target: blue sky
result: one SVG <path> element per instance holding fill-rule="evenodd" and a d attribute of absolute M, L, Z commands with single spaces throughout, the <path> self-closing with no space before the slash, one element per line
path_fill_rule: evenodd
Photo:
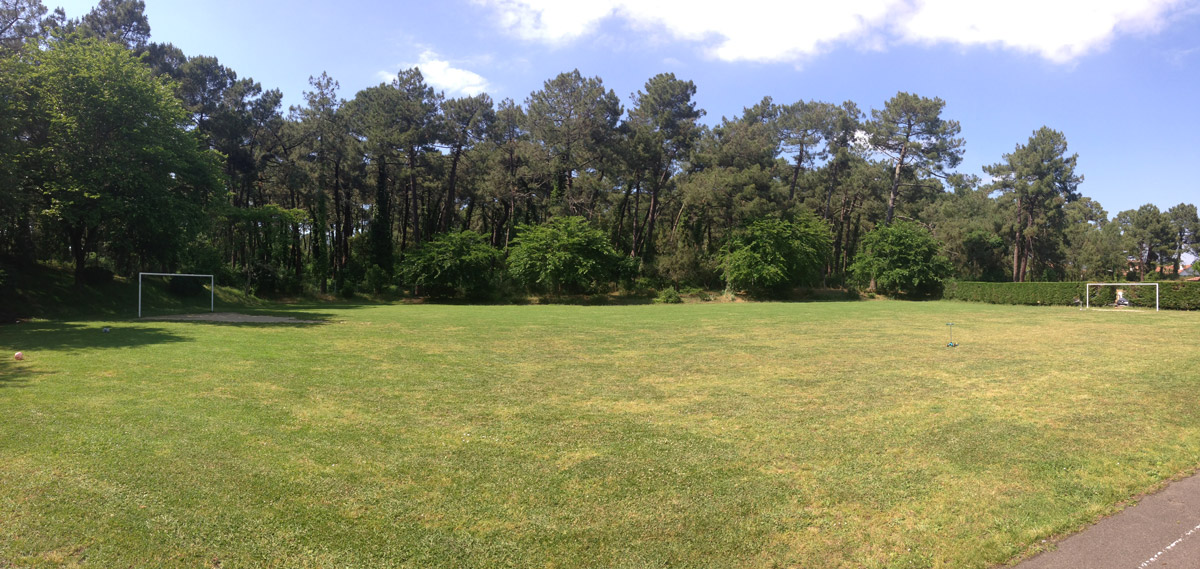
<path fill-rule="evenodd" d="M 450 96 L 483 91 L 520 102 L 558 73 L 577 68 L 586 76 L 598 76 L 626 102 L 652 75 L 668 71 L 697 83 L 697 101 L 711 124 L 769 96 L 781 104 L 799 100 L 854 101 L 867 112 L 901 90 L 946 100 L 944 117 L 960 121 L 967 144 L 961 172 L 982 175 L 981 166 L 997 162 L 1043 125 L 1062 131 L 1079 159 L 1083 193 L 1100 201 L 1110 215 L 1151 202 L 1164 209 L 1181 202 L 1200 203 L 1195 171 L 1200 162 L 1200 0 L 861 0 L 840 2 L 739 2 L 596 0 L 583 3 L 548 0 L 446 0 L 428 3 L 355 0 L 332 2 L 309 0 L 145 0 L 154 41 L 175 43 L 189 55 L 213 55 L 237 73 L 283 91 L 286 104 L 299 104 L 309 76 L 327 72 L 340 83 L 344 99 L 407 66 L 419 65 L 430 83 Z M 70 17 L 80 17 L 97 3 L 91 0 L 45 1 L 49 7 L 62 6 Z"/>

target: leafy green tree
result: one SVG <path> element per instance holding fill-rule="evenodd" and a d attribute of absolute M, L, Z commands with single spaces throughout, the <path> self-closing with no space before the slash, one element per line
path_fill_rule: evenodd
<path fill-rule="evenodd" d="M 693 98 L 697 89 L 692 82 L 679 80 L 672 73 L 664 73 L 651 78 L 645 85 L 644 90 L 634 94 L 634 106 L 630 111 L 626 125 L 632 136 L 631 160 L 634 164 L 635 175 L 649 191 L 650 197 L 644 224 L 635 217 L 631 254 L 653 253 L 652 245 L 655 239 L 655 228 L 662 211 L 662 200 L 678 170 L 678 163 L 686 158 L 699 137 L 700 131 L 697 121 L 705 112 L 696 108 Z"/>
<path fill-rule="evenodd" d="M 724 258 L 723 272 L 729 290 L 746 290 L 756 294 L 778 294 L 792 287 L 804 285 L 811 286 L 818 284 L 831 254 L 832 235 L 828 224 L 811 213 L 806 212 L 793 221 L 773 219 L 758 220 L 750 224 L 732 238 Z"/>
<path fill-rule="evenodd" d="M 81 282 L 86 256 L 103 244 L 126 272 L 149 266 L 171 267 L 205 216 L 204 208 L 220 191 L 217 155 L 200 149 L 195 135 L 187 130 L 187 115 L 166 83 L 153 77 L 148 66 L 123 47 L 94 40 L 55 41 L 44 51 L 28 52 L 30 84 L 35 86 L 39 114 L 47 128 L 39 156 L 43 191 L 49 204 L 45 214 L 61 225 L 76 268 L 76 280 Z"/>
<path fill-rule="evenodd" d="M 583 212 L 589 197 L 576 190 L 576 179 L 588 171 L 595 171 L 612 150 L 611 145 L 622 110 L 619 99 L 611 89 L 606 90 L 600 78 L 584 78 L 577 69 L 546 81 L 542 89 L 531 94 L 526 103 L 528 127 L 531 137 L 541 146 L 542 158 L 539 165 L 544 179 L 544 184 L 550 191 L 550 204 L 569 215 L 577 215 Z"/>
<path fill-rule="evenodd" d="M 67 23 L 66 30 L 77 31 L 85 37 L 92 37 L 121 44 L 139 53 L 146 48 L 151 30 L 145 11 L 145 0 L 101 0 L 96 6 L 79 20 Z"/>
<path fill-rule="evenodd" d="M 1200 232 L 1200 218 L 1197 214 L 1196 205 L 1181 203 L 1169 209 L 1165 215 L 1173 236 L 1170 252 L 1173 264 L 1173 275 L 1179 275 L 1182 256 L 1197 243 L 1197 236 Z"/>
<path fill-rule="evenodd" d="M 1063 134 L 1043 126 L 1032 134 L 1027 144 L 1017 146 L 1014 152 L 1003 156 L 1003 162 L 983 167 L 995 180 L 990 189 L 1001 194 L 1000 200 L 1005 203 L 1009 213 L 1009 226 L 1012 236 L 1013 282 L 1022 282 L 1026 280 L 1031 263 L 1044 267 L 1060 265 L 1065 243 L 1065 205 L 1079 198 L 1078 187 L 1084 177 L 1075 174 L 1077 154 L 1067 155 L 1067 142 Z"/>
<path fill-rule="evenodd" d="M 502 257 L 502 252 L 491 246 L 485 237 L 471 230 L 439 234 L 407 254 L 402 265 L 402 273 L 406 283 L 418 287 L 428 295 L 437 297 L 461 295 L 469 297 L 479 295 L 495 284 L 495 273 Z"/>
<path fill-rule="evenodd" d="M 400 94 L 396 144 L 402 153 L 407 182 L 408 203 L 406 207 L 412 227 L 408 227 L 414 246 L 421 243 L 424 232 L 422 228 L 422 193 L 418 180 L 422 167 L 422 162 L 433 149 L 438 136 L 439 123 L 438 114 L 442 96 L 426 84 L 420 70 L 416 67 L 400 71 L 391 84 Z M 408 243 L 402 237 L 402 248 Z"/>
<path fill-rule="evenodd" d="M 951 273 L 951 264 L 940 252 L 940 245 L 928 230 L 913 222 L 899 222 L 878 227 L 864 237 L 862 249 L 851 268 L 856 280 L 864 284 L 873 280 L 876 284 L 876 290 L 887 294 L 900 293 L 923 295 L 936 293 Z"/>
<path fill-rule="evenodd" d="M 34 229 L 37 210 L 44 208 L 40 181 L 36 175 L 39 170 L 39 146 L 44 144 L 46 121 L 36 116 L 37 99 L 29 89 L 33 69 L 29 66 L 31 52 L 36 50 L 37 46 L 17 44 L 16 52 L 0 55 L 0 196 L 0 254 L 28 265 L 36 260 Z"/>
<path fill-rule="evenodd" d="M 950 260 L 956 277 L 963 280 L 981 281 L 1001 281 L 1009 279 L 1005 262 L 1007 246 L 1003 238 L 1003 223 L 997 203 L 990 197 L 988 188 L 978 188 L 976 178 L 965 177 L 956 184 L 954 191 L 941 194 L 921 212 L 919 219 L 935 229 L 935 236 L 943 244 L 942 253 Z"/>
<path fill-rule="evenodd" d="M 1129 269 L 1122 239 L 1120 225 L 1109 221 L 1107 213 L 1098 202 L 1085 196 L 1068 204 L 1064 208 L 1067 220 L 1066 236 L 1069 244 L 1065 256 L 1066 278 L 1070 280 L 1092 280 L 1115 281 Z"/>
<path fill-rule="evenodd" d="M 943 176 L 946 168 L 952 168 L 958 165 L 963 155 L 964 140 L 956 137 L 962 131 L 958 121 L 946 120 L 940 117 L 946 102 L 939 98 L 930 99 L 905 92 L 900 92 L 885 103 L 884 110 L 871 110 L 872 120 L 865 125 L 872 147 L 887 156 L 893 164 L 892 181 L 888 198 L 885 223 L 891 223 L 906 171 L 917 178 L 928 176 Z"/>
<path fill-rule="evenodd" d="M 40 0 L 0 0 L 0 56 L 10 54 L 20 48 L 26 39 L 34 37 L 38 34 L 41 23 L 41 18 L 46 14 L 47 9 Z"/>
<path fill-rule="evenodd" d="M 348 149 L 349 130 L 346 126 L 346 115 L 340 112 L 343 101 L 338 95 L 339 83 L 323 72 L 320 77 L 310 77 L 309 81 L 313 90 L 304 92 L 305 107 L 292 107 L 292 112 L 303 134 L 305 158 L 311 170 L 309 178 L 313 182 L 308 189 L 307 207 L 312 224 L 311 247 L 312 277 L 318 281 L 320 293 L 327 293 L 330 268 L 336 273 L 344 252 L 348 252 L 348 243 L 344 246 L 336 231 L 331 234 L 330 197 L 335 201 L 333 217 L 336 221 L 345 178 L 345 170 L 351 158 Z"/>
<path fill-rule="evenodd" d="M 503 249 L 507 249 L 520 214 L 524 210 L 526 223 L 532 220 L 526 207 L 534 194 L 529 185 L 528 167 L 532 147 L 526 127 L 527 120 L 523 108 L 511 99 L 505 99 L 498 103 L 492 128 L 494 145 L 485 145 L 486 154 L 483 158 L 487 164 L 487 171 L 481 184 L 480 199 L 483 211 L 479 217 L 483 231 L 491 235 L 491 244 Z"/>
<path fill-rule="evenodd" d="M 508 258 L 509 273 L 517 280 L 533 290 L 554 292 L 581 293 L 596 291 L 612 282 L 618 274 L 621 258 L 602 231 L 578 216 L 566 216 L 554 219 L 542 225 L 520 225 Z"/>
<path fill-rule="evenodd" d="M 374 199 L 370 206 L 369 249 L 369 264 L 377 266 L 389 276 L 393 273 L 395 247 L 393 231 L 394 209 L 393 186 L 399 172 L 400 162 L 397 152 L 401 131 L 405 126 L 402 122 L 404 102 L 395 84 L 383 83 L 361 90 L 344 107 L 351 134 L 365 141 L 363 159 L 374 168 Z"/>
<path fill-rule="evenodd" d="M 795 200 L 802 173 L 812 170 L 818 161 L 829 157 L 829 151 L 836 146 L 830 143 L 832 138 L 837 135 L 837 122 L 841 108 L 829 103 L 814 101 L 800 101 L 789 105 L 781 106 L 774 125 L 778 132 L 783 153 L 793 157 L 792 171 L 789 182 L 789 202 Z"/>
<path fill-rule="evenodd" d="M 1119 213 L 1115 220 L 1122 230 L 1123 240 L 1128 254 L 1138 260 L 1138 274 L 1140 280 L 1145 280 L 1147 271 L 1157 262 L 1169 255 L 1170 245 L 1173 238 L 1171 226 L 1161 211 L 1154 204 L 1146 204 L 1135 210 L 1127 210 Z"/>
<path fill-rule="evenodd" d="M 451 164 L 447 180 L 447 189 L 444 207 L 440 215 L 439 230 L 446 231 L 458 222 L 458 203 L 459 167 L 465 152 L 469 152 L 475 145 L 485 142 L 491 134 L 491 127 L 495 120 L 495 113 L 492 99 L 486 94 L 447 100 L 442 105 L 444 123 L 442 137 L 449 148 Z"/>

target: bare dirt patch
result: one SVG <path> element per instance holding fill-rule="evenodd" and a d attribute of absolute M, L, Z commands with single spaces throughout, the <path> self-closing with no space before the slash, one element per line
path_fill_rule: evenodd
<path fill-rule="evenodd" d="M 200 321 L 246 323 L 321 323 L 316 320 L 303 320 L 290 317 L 286 317 L 263 315 L 252 315 L 228 312 L 220 313 L 203 313 L 161 316 L 143 318 L 143 320 L 176 321 Z"/>

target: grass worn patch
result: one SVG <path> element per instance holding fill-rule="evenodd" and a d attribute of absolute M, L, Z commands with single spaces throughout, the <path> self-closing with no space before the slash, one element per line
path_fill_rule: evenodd
<path fill-rule="evenodd" d="M 0 362 L 0 566 L 425 567 L 429 566 L 810 567 L 989 567 L 1027 552 L 1042 539 L 1079 528 L 1126 500 L 1200 464 L 1200 381 L 1190 340 L 1200 331 L 1200 318 L 1190 313 L 1122 313 L 938 302 L 636 306 L 292 306 L 313 324 L 219 324 L 121 321 L 45 322 L 0 326 L 0 349 L 26 352 L 28 360 Z M 950 321 L 960 348 L 945 348 Z"/>

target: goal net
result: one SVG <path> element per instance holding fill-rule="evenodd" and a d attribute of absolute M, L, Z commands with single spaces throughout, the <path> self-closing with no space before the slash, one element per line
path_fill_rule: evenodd
<path fill-rule="evenodd" d="M 1131 283 L 1087 283 L 1085 287 L 1085 300 L 1083 308 L 1147 308 L 1153 307 L 1155 311 L 1159 311 L 1159 283 Z"/>
<path fill-rule="evenodd" d="M 147 273 L 138 273 L 138 317 L 196 313 L 215 311 L 215 280 L 212 274 Z"/>

